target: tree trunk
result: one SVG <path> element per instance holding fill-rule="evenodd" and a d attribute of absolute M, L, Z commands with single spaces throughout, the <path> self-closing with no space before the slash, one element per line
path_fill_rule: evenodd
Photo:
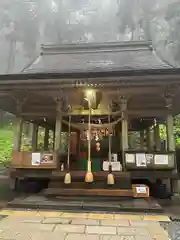
<path fill-rule="evenodd" d="M 15 57 L 16 41 L 14 40 L 10 40 L 9 45 L 10 45 L 9 48 L 8 62 L 7 67 L 7 71 L 5 72 L 9 73 L 12 73 L 14 68 L 15 61 Z"/>

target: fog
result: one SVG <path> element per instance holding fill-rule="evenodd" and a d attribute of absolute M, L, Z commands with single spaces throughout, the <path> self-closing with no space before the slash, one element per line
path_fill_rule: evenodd
<path fill-rule="evenodd" d="M 101 42 L 116 41 L 151 40 L 153 44 L 153 48 L 157 52 L 161 59 L 176 67 L 179 67 L 180 61 L 180 0 L 0 0 L 0 74 L 20 72 L 27 64 L 35 59 L 39 53 L 41 44 L 57 44 Z"/>

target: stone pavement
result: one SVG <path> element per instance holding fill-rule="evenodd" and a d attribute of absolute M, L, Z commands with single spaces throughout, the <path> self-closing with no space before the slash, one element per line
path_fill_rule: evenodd
<path fill-rule="evenodd" d="M 0 240 L 66 240 L 136 240 L 169 240 L 168 234 L 160 225 L 160 221 L 167 222 L 171 221 L 167 216 L 139 215 L 111 214 L 93 213 L 76 213 L 62 212 L 24 211 L 18 211 L 2 210 L 0 213 L 1 217 L 6 216 L 0 220 Z"/>

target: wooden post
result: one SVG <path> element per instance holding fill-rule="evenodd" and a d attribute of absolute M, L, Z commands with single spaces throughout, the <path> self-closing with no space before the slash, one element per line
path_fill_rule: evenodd
<path fill-rule="evenodd" d="M 56 119 L 55 134 L 55 143 L 54 145 L 55 151 L 59 151 L 61 146 L 61 140 L 62 124 L 62 118 L 61 107 L 61 103 L 59 100 L 57 103 L 57 112 Z"/>
<path fill-rule="evenodd" d="M 157 124 L 154 128 L 154 139 L 156 151 L 160 151 L 161 149 L 161 144 L 160 135 L 159 124 Z"/>
<path fill-rule="evenodd" d="M 21 117 L 17 117 L 16 122 L 16 127 L 14 137 L 14 143 L 13 150 L 16 151 L 20 152 L 21 146 L 22 131 L 23 129 L 23 119 Z"/>
<path fill-rule="evenodd" d="M 166 125 L 167 137 L 167 150 L 170 151 L 175 151 L 175 142 L 174 135 L 173 122 L 173 118 L 172 114 L 168 114 L 166 121 L 167 127 Z"/>
<path fill-rule="evenodd" d="M 47 128 L 45 128 L 45 132 L 44 141 L 44 150 L 48 150 L 49 146 L 49 129 Z"/>
<path fill-rule="evenodd" d="M 144 130 L 140 131 L 140 149 L 143 150 L 144 150 Z"/>
<path fill-rule="evenodd" d="M 122 162 L 124 172 L 125 170 L 125 164 L 126 166 L 125 159 L 125 151 L 128 150 L 128 121 L 126 112 L 127 108 L 127 100 L 123 99 L 122 98 L 121 105 L 122 114 L 121 129 L 121 141 L 122 157 Z"/>
<path fill-rule="evenodd" d="M 38 136 L 38 125 L 34 123 L 33 122 L 32 136 L 32 151 L 36 151 L 37 150 Z"/>

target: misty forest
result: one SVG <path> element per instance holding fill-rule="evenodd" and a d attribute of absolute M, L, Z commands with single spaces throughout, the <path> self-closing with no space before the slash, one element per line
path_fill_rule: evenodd
<path fill-rule="evenodd" d="M 22 71 L 26 65 L 36 59 L 39 54 L 41 44 L 83 43 L 117 41 L 136 41 L 141 40 L 152 41 L 153 48 L 160 59 L 175 67 L 180 67 L 180 0 L 0 0 L 0 74 L 16 73 Z M 0 140 L 0 161 L 4 162 L 9 161 L 12 144 L 13 118 L 6 113 L 0 111 L 0 125 L 1 129 Z M 177 146 L 180 146 L 180 118 L 176 116 L 175 121 L 175 128 L 174 128 Z M 165 134 L 163 127 L 161 130 L 162 139 Z M 28 135 L 28 127 L 24 133 Z"/>

